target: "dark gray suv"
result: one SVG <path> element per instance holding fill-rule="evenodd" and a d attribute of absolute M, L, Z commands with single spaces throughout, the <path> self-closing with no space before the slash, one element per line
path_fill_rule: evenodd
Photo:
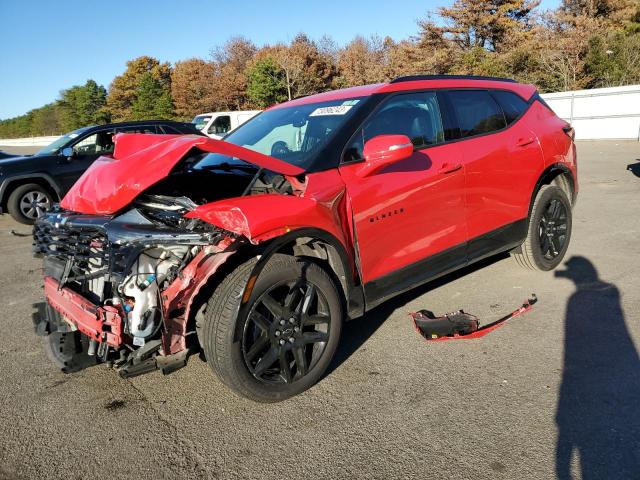
<path fill-rule="evenodd" d="M 203 135 L 190 123 L 156 120 L 142 121 L 118 123 L 80 128 L 61 137 L 32 156 L 13 156 L 6 158 L 0 157 L 0 214 L 7 212 L 17 221 L 24 224 L 31 224 L 55 202 L 59 201 L 97 157 L 112 153 L 114 145 L 113 136 L 118 133 L 179 134 Z"/>

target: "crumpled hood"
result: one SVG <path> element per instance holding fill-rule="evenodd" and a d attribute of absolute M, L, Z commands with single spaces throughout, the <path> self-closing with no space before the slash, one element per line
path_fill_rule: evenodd
<path fill-rule="evenodd" d="M 122 209 L 130 203 L 142 192 L 169 175 L 174 166 L 179 163 L 192 148 L 197 148 L 203 151 L 231 156 L 280 174 L 294 176 L 303 173 L 303 169 L 272 157 L 229 143 L 200 136 L 132 134 L 121 134 L 116 136 L 113 157 L 99 157 L 74 185 L 61 202 L 61 208 L 85 214 L 112 214 Z"/>

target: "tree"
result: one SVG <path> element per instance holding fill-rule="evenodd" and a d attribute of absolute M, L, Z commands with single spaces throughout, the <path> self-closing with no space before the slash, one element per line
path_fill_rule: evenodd
<path fill-rule="evenodd" d="M 106 103 L 106 91 L 104 87 L 98 84 L 93 80 L 89 80 L 82 86 L 74 86 L 61 92 L 60 97 L 57 103 L 57 107 L 62 127 L 67 131 L 94 124 L 106 123 L 109 119 L 108 114 L 105 109 Z"/>
<path fill-rule="evenodd" d="M 368 39 L 358 35 L 355 39 L 348 44 L 338 53 L 339 86 L 355 86 L 384 81 L 386 77 L 385 67 L 387 50 L 385 43 L 378 37 L 372 37 Z"/>
<path fill-rule="evenodd" d="M 138 86 L 135 92 L 135 98 L 131 106 L 131 120 L 158 119 L 169 119 L 173 118 L 173 106 L 171 96 L 168 88 L 155 78 L 151 72 L 147 72 L 142 75 L 139 81 Z"/>
<path fill-rule="evenodd" d="M 1 121 L 0 122 L 0 138 L 14 138 L 27 137 L 32 135 L 33 113 L 35 112 L 32 110 L 23 115 Z"/>
<path fill-rule="evenodd" d="M 32 136 L 52 135 L 64 133 L 60 120 L 60 112 L 55 103 L 51 103 L 32 111 L 31 119 L 30 132 Z"/>
<path fill-rule="evenodd" d="M 335 73 L 335 69 L 329 58 L 320 52 L 316 44 L 303 34 L 298 34 L 289 46 L 281 44 L 271 48 L 271 55 L 283 71 L 288 100 L 300 96 L 305 96 L 327 90 L 331 84 Z"/>
<path fill-rule="evenodd" d="M 444 26 L 429 17 L 419 22 L 422 37 L 429 39 L 448 39 L 464 51 L 480 48 L 497 51 L 512 44 L 515 37 L 529 31 L 531 27 L 531 11 L 539 4 L 541 0 L 455 0 L 451 7 L 442 7 L 437 10 Z"/>
<path fill-rule="evenodd" d="M 585 17 L 594 19 L 596 18 L 601 19 L 608 23 L 619 24 L 631 20 L 632 16 L 638 11 L 638 4 L 632 0 L 562 0 L 558 13 L 566 15 L 570 17 Z"/>
<path fill-rule="evenodd" d="M 212 51 L 213 62 L 216 70 L 215 92 L 216 104 L 219 109 L 240 110 L 250 106 L 247 90 L 247 70 L 255 55 L 257 50 L 254 44 L 242 37 L 235 37 L 226 42 L 223 47 L 218 47 Z"/>
<path fill-rule="evenodd" d="M 592 36 L 589 41 L 589 50 L 585 58 L 585 69 L 590 78 L 589 87 L 610 87 L 636 83 L 640 82 L 640 34 L 627 35 L 621 32 L 615 32 L 604 36 Z"/>
<path fill-rule="evenodd" d="M 256 61 L 248 70 L 248 75 L 247 94 L 257 107 L 263 108 L 284 101 L 288 98 L 287 91 L 287 87 L 283 71 L 273 57 L 269 56 L 264 56 Z"/>
<path fill-rule="evenodd" d="M 215 67 L 212 63 L 196 58 L 177 62 L 171 73 L 171 94 L 175 107 L 175 115 L 182 120 L 189 120 L 199 113 L 215 110 L 220 103 L 216 95 L 217 89 L 216 84 L 217 80 Z"/>
<path fill-rule="evenodd" d="M 162 87 L 163 93 L 167 91 L 170 96 L 171 71 L 169 63 L 160 63 L 157 59 L 146 56 L 142 56 L 127 62 L 127 68 L 124 73 L 114 78 L 110 86 L 107 98 L 107 109 L 111 115 L 113 121 L 120 121 L 131 119 L 133 114 L 132 107 L 136 99 L 138 88 L 142 79 L 146 74 L 150 74 L 158 84 Z"/>
<path fill-rule="evenodd" d="M 543 91 L 563 91 L 581 89 L 586 87 L 588 82 L 584 70 L 586 53 L 588 49 L 589 29 L 581 27 L 577 28 L 565 28 L 557 25 L 540 29 L 537 40 L 537 47 L 539 51 L 539 68 L 536 81 Z"/>

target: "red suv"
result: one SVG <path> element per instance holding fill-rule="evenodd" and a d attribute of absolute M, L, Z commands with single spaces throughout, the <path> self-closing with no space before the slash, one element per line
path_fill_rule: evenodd
<path fill-rule="evenodd" d="M 560 263 L 570 242 L 572 207 L 577 195 L 576 156 L 572 128 L 549 109 L 533 87 L 494 77 L 417 76 L 295 99 L 272 107 L 230 133 L 223 141 L 194 136 L 119 135 L 112 155 L 98 159 L 55 208 L 34 226 L 35 251 L 45 257 L 45 301 L 34 318 L 38 334 L 49 336 L 46 344 L 56 362 L 67 372 L 107 361 L 125 377 L 160 369 L 167 373 L 185 365 L 188 355 L 200 351 L 226 386 L 251 399 L 266 402 L 279 401 L 306 390 L 322 377 L 337 349 L 343 320 L 359 317 L 388 298 L 485 257 L 508 250 L 522 267 L 548 271 Z"/>

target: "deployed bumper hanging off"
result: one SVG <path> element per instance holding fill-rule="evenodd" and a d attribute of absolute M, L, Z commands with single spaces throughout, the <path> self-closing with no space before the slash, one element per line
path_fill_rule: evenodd
<path fill-rule="evenodd" d="M 435 341 L 478 338 L 482 337 L 504 325 L 506 321 L 510 319 L 528 312 L 537 301 L 536 295 L 532 294 L 530 298 L 522 304 L 522 306 L 505 316 L 491 323 L 481 326 L 478 318 L 461 310 L 456 312 L 448 313 L 441 317 L 437 317 L 431 312 L 427 310 L 423 310 L 413 313 L 409 313 L 413 320 L 415 329 L 428 341 Z"/>
<path fill-rule="evenodd" d="M 119 348 L 123 342 L 123 320 L 120 312 L 116 307 L 110 306 L 101 307 L 94 304 L 79 294 L 68 288 L 61 287 L 60 283 L 52 277 L 46 277 L 44 284 L 45 297 L 50 306 L 60 313 L 64 319 L 92 340 L 102 343 L 106 343 L 115 348 Z"/>
<path fill-rule="evenodd" d="M 169 371 L 183 365 L 190 350 L 188 322 L 193 300 L 204 284 L 235 251 L 236 239 L 233 234 L 195 220 L 161 223 L 153 219 L 153 213 L 134 208 L 119 216 L 77 214 L 59 209 L 38 220 L 34 228 L 34 254 L 44 257 L 45 280 L 44 285 L 45 303 L 36 305 L 34 324 L 39 335 L 78 331 L 90 340 L 90 356 L 97 349 L 101 361 L 112 361 L 122 375 L 132 376 L 157 368 Z"/>

